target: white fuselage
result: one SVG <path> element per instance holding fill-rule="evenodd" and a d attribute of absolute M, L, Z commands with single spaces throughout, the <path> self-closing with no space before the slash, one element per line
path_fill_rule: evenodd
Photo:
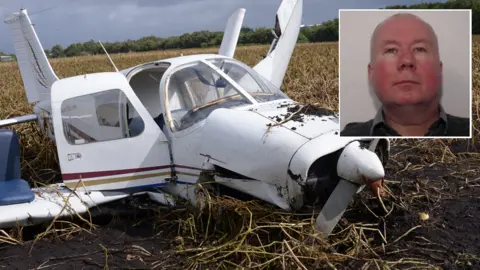
<path fill-rule="evenodd" d="M 257 102 L 247 105 L 230 108 L 218 108 L 210 112 L 207 117 L 186 128 L 179 130 L 173 127 L 170 106 L 176 106 L 174 97 L 167 90 L 168 80 L 178 68 L 196 61 L 214 58 L 229 59 L 218 55 L 193 55 L 144 64 L 121 71 L 122 75 L 104 74 L 77 76 L 54 84 L 53 99 L 56 105 L 53 111 L 49 100 L 35 105 L 35 112 L 39 117 L 39 126 L 57 145 L 64 183 L 72 189 L 81 178 L 88 190 L 113 190 L 155 186 L 194 202 L 196 198 L 194 185 L 198 183 L 202 171 L 214 171 L 220 169 L 234 172 L 235 176 L 216 176 L 214 180 L 223 184 L 270 202 L 286 210 L 302 206 L 303 187 L 311 171 L 311 167 L 318 159 L 343 148 L 356 139 L 339 137 L 340 128 L 337 114 L 325 109 L 319 109 L 313 113 L 299 112 L 299 104 L 287 97 L 265 102 Z M 144 123 L 144 131 L 136 137 L 110 140 L 108 138 L 119 138 L 118 129 L 101 127 L 98 121 L 74 120 L 98 132 L 90 134 L 98 142 L 75 145 L 65 139 L 65 119 L 95 112 L 94 100 L 84 99 L 83 106 L 62 106 L 64 100 L 86 96 L 88 85 L 90 93 L 95 94 L 101 89 L 123 88 L 127 96 L 137 110 L 134 116 L 140 116 Z M 152 120 L 163 114 L 165 121 L 162 126 Z M 72 86 L 84 84 L 77 89 Z M 112 115 L 119 111 L 112 110 Z M 74 124 L 81 129 L 82 125 Z"/>

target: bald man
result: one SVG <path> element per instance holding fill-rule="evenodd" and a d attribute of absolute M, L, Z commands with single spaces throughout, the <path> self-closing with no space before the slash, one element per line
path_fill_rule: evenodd
<path fill-rule="evenodd" d="M 438 40 L 433 28 L 427 23 L 418 17 L 408 13 L 399 13 L 388 18 L 376 27 L 371 38 L 371 55 L 368 67 L 368 76 L 369 82 L 382 105 L 374 118 L 366 122 L 355 122 L 347 124 L 341 134 L 343 136 L 469 136 L 469 119 L 455 116 L 446 113 L 440 102 L 442 83 L 442 63 L 440 58 Z"/>

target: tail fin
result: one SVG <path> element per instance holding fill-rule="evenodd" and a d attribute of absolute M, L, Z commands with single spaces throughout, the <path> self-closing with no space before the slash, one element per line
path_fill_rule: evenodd
<path fill-rule="evenodd" d="M 222 55 L 233 58 L 238 40 L 242 25 L 245 13 L 245 9 L 241 8 L 233 13 L 229 18 L 227 22 L 219 52 L 220 55 Z"/>
<path fill-rule="evenodd" d="M 50 89 L 52 84 L 58 79 L 51 66 L 31 22 L 26 10 L 22 9 L 20 12 L 11 14 L 7 16 L 4 22 L 8 25 L 11 31 L 16 56 L 26 92 L 27 98 L 29 103 L 46 100 L 50 100 Z"/>
<path fill-rule="evenodd" d="M 272 43 L 269 51 L 266 57 L 255 66 L 254 69 L 273 84 L 280 88 L 297 41 L 301 23 L 303 6 L 303 0 L 283 0 L 276 14 L 276 21 L 274 33 L 276 36 Z"/>

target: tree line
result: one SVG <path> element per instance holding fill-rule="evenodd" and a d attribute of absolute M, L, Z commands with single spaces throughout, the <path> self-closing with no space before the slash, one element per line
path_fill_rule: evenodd
<path fill-rule="evenodd" d="M 219 31 L 214 32 L 210 31 L 197 31 L 199 32 L 188 33 L 178 36 L 164 38 L 153 36 L 149 36 L 143 37 L 137 40 L 131 40 L 116 42 L 101 42 L 109 53 L 142 52 L 158 50 L 178 49 L 220 47 L 223 36 L 223 32 Z M 338 40 L 338 19 L 325 22 L 320 25 L 302 27 L 298 38 L 298 42 L 302 43 L 328 41 L 334 41 Z M 104 52 L 99 42 L 92 40 L 84 43 L 75 43 L 65 48 L 60 45 L 53 46 L 51 50 L 45 50 L 46 54 L 51 58 L 101 54 Z M 243 45 L 270 44 L 273 39 L 272 28 L 258 28 L 242 27 L 237 44 Z"/>
<path fill-rule="evenodd" d="M 186 33 L 180 36 L 176 36 L 164 38 L 153 36 L 147 36 L 136 40 L 132 40 L 113 42 L 107 42 L 103 43 L 106 50 L 110 53 L 141 52 L 159 50 L 215 47 L 220 46 L 223 36 L 223 32 L 218 31 L 214 32 L 210 31 L 198 31 L 191 33 Z M 480 0 L 448 0 L 444 3 L 439 2 L 433 3 L 424 3 L 412 5 L 395 5 L 386 7 L 383 9 L 472 9 L 472 34 L 480 34 Z M 338 41 L 338 18 L 315 25 L 301 27 L 297 43 L 331 42 Z M 50 50 L 46 49 L 45 51 L 48 57 L 52 58 L 88 55 L 103 54 L 104 52 L 99 43 L 91 39 L 90 41 L 82 43 L 74 43 L 65 48 L 60 45 L 53 46 Z M 242 27 L 238 42 L 239 45 L 270 44 L 273 39 L 272 28 L 261 27 L 260 28 Z"/>

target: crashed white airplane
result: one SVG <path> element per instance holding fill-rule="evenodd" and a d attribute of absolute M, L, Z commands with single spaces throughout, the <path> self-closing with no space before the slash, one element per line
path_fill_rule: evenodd
<path fill-rule="evenodd" d="M 228 20 L 219 53 L 184 56 L 150 62 L 115 72 L 103 72 L 58 79 L 49 63 L 25 9 L 4 19 L 12 31 L 14 46 L 29 103 L 36 103 L 33 114 L 0 121 L 0 127 L 32 121 L 56 144 L 63 182 L 43 188 L 32 188 L 21 177 L 18 139 L 11 129 L 0 129 L 0 228 L 34 224 L 79 213 L 86 213 L 90 208 L 132 196 L 148 194 L 154 202 L 172 206 L 179 202 L 175 198 L 197 205 L 197 183 L 210 182 L 241 194 L 245 193 L 275 205 L 284 210 L 297 211 L 317 205 L 321 210 L 316 219 L 316 228 L 326 235 L 331 233 L 353 197 L 367 185 L 381 182 L 384 176 L 384 165 L 389 155 L 390 144 L 387 139 L 339 138 L 339 123 L 337 114 L 325 109 L 316 108 L 295 102 L 282 92 L 280 88 L 298 37 L 302 15 L 302 0 L 283 0 L 276 14 L 275 37 L 266 57 L 252 68 L 233 58 L 246 9 L 238 9 Z M 67 199 L 70 205 L 64 210 Z"/>

